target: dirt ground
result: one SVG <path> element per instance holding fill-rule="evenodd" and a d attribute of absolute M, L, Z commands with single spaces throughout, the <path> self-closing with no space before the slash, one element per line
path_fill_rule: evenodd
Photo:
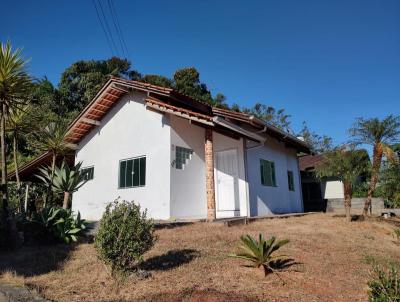
<path fill-rule="evenodd" d="M 151 277 L 143 278 L 135 275 L 122 282 L 117 282 L 112 279 L 106 266 L 98 260 L 92 244 L 84 243 L 68 249 L 64 246 L 33 248 L 25 248 L 13 253 L 0 255 L 0 282 L 24 285 L 37 290 L 46 298 L 56 301 L 178 301 L 205 302 L 244 301 L 366 301 L 368 292 L 367 282 L 371 266 L 366 262 L 365 258 L 390 259 L 400 261 L 400 247 L 393 236 L 394 226 L 385 222 L 369 221 L 346 223 L 343 218 L 330 216 L 325 214 L 314 214 L 302 217 L 262 220 L 247 225 L 228 227 L 215 224 L 197 223 L 157 231 L 159 239 L 156 245 L 145 257 L 143 269 L 151 272 Z M 226 255 L 236 250 L 241 234 L 257 235 L 262 232 L 266 236 L 275 235 L 280 239 L 288 238 L 291 242 L 282 248 L 282 253 L 294 259 L 297 263 L 276 274 L 264 277 L 262 269 L 244 267 L 245 261 L 230 258 Z"/>

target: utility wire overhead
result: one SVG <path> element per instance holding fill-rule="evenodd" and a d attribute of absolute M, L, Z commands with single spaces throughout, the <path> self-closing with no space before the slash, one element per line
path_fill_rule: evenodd
<path fill-rule="evenodd" d="M 120 46 L 126 58 L 129 56 L 129 52 L 124 38 L 123 32 L 122 32 L 119 20 L 115 7 L 113 0 L 108 0 L 108 5 L 110 10 L 113 23 L 118 37 L 120 42 Z"/>
<path fill-rule="evenodd" d="M 100 8 L 101 13 L 103 17 L 104 25 L 105 23 L 105 28 L 108 33 L 110 37 L 111 42 L 115 50 L 115 52 L 117 55 L 117 56 L 119 55 L 118 48 L 117 49 L 113 34 L 108 23 L 107 18 L 100 0 L 98 0 L 98 4 Z"/>
<path fill-rule="evenodd" d="M 114 55 L 114 51 L 109 37 L 105 28 L 102 20 L 100 16 L 98 8 L 96 4 L 96 0 L 92 0 L 93 4 L 95 8 L 98 19 L 99 22 L 104 34 L 106 38 L 107 43 L 111 53 L 111 55 Z"/>

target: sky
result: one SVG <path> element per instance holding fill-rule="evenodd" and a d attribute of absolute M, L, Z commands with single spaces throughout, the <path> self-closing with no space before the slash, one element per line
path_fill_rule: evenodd
<path fill-rule="evenodd" d="M 229 104 L 236 103 L 242 106 L 252 106 L 256 101 L 284 109 L 291 117 L 293 130 L 299 131 L 304 120 L 313 131 L 331 136 L 336 144 L 348 141 L 348 130 L 356 118 L 384 117 L 390 114 L 400 114 L 400 0 L 345 0 L 327 1 L 323 0 L 241 1 L 205 0 L 133 1 L 113 0 L 127 49 L 127 57 L 132 63 L 134 69 L 144 74 L 158 74 L 171 77 L 176 69 L 193 66 L 199 70 L 202 82 L 206 83 L 213 95 L 220 92 L 226 96 Z M 77 60 L 106 59 L 114 55 L 121 55 L 120 43 L 115 31 L 107 0 L 55 1 L 33 0 L 0 1 L 0 6 L 3 13 L 0 19 L 0 42 L 10 40 L 15 47 L 23 47 L 25 57 L 30 59 L 29 70 L 36 77 L 47 76 L 54 84 L 58 83 L 63 70 Z M 102 16 L 98 1 L 100 1 L 113 34 L 117 50 L 111 50 L 98 19 L 94 3 Z"/>

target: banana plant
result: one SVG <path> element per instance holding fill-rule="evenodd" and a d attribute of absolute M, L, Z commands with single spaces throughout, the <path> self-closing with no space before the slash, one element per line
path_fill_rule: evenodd
<path fill-rule="evenodd" d="M 253 267 L 258 268 L 263 267 L 265 276 L 271 272 L 275 271 L 275 268 L 280 266 L 290 259 L 283 255 L 272 255 L 280 248 L 290 242 L 288 239 L 282 240 L 277 240 L 275 236 L 271 236 L 268 240 L 265 240 L 263 235 L 259 234 L 259 241 L 249 235 L 244 235 L 240 237 L 242 242 L 240 246 L 239 245 L 240 252 L 227 255 L 230 257 L 247 260 L 251 262 Z"/>

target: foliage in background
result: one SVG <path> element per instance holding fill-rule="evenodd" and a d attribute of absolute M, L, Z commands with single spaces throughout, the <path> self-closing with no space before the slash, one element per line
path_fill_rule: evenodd
<path fill-rule="evenodd" d="M 384 163 L 385 164 L 381 172 L 380 182 L 378 188 L 382 193 L 382 195 L 385 199 L 386 206 L 391 208 L 395 208 L 400 207 L 400 163 L 398 159 L 397 161 Z"/>
<path fill-rule="evenodd" d="M 263 267 L 265 276 L 269 273 L 275 271 L 279 267 L 290 259 L 285 256 L 279 255 L 274 255 L 274 253 L 290 241 L 286 239 L 277 241 L 276 237 L 272 236 L 267 240 L 265 240 L 262 234 L 259 234 L 259 241 L 249 235 L 244 235 L 240 237 L 242 244 L 238 247 L 240 248 L 240 252 L 227 255 L 230 257 L 246 260 L 252 262 L 252 266 L 256 268 Z"/>
<path fill-rule="evenodd" d="M 153 221 L 147 218 L 147 211 L 142 212 L 139 205 L 126 201 L 116 200 L 108 205 L 100 221 L 98 231 L 95 238 L 95 247 L 101 260 L 110 265 L 113 273 L 123 273 L 135 269 L 137 265 L 142 259 L 143 254 L 152 248 L 156 240 L 154 233 L 154 226 Z"/>
<path fill-rule="evenodd" d="M 372 280 L 367 283 L 370 288 L 369 297 L 369 302 L 400 302 L 400 279 L 399 268 L 397 264 L 390 263 L 388 267 L 383 267 L 374 263 L 372 271 Z"/>
<path fill-rule="evenodd" d="M 295 135 L 302 138 L 303 138 L 304 141 L 310 146 L 312 151 L 316 153 L 323 153 L 331 151 L 333 148 L 332 142 L 332 138 L 326 135 L 320 135 L 315 132 L 310 130 L 306 122 L 304 120 L 302 127 L 302 129 Z"/>
<path fill-rule="evenodd" d="M 388 160 L 392 160 L 395 156 L 395 153 L 391 146 L 399 141 L 400 137 L 400 116 L 390 115 L 381 120 L 377 118 L 366 119 L 360 118 L 357 119 L 350 131 L 352 138 L 352 142 L 356 144 L 367 144 L 373 147 L 373 153 L 371 175 L 367 197 L 363 211 L 364 216 L 371 212 L 371 203 L 373 195 L 379 180 L 379 176 L 383 157 L 384 155 Z"/>
<path fill-rule="evenodd" d="M 316 167 L 316 176 L 320 179 L 324 179 L 328 177 L 334 177 L 343 182 L 344 192 L 344 201 L 347 221 L 351 221 L 350 209 L 351 207 L 351 200 L 354 188 L 358 181 L 361 175 L 367 172 L 369 168 L 369 158 L 368 153 L 364 150 L 356 150 L 343 147 L 334 150 L 325 154 L 325 158 L 324 162 Z"/>

